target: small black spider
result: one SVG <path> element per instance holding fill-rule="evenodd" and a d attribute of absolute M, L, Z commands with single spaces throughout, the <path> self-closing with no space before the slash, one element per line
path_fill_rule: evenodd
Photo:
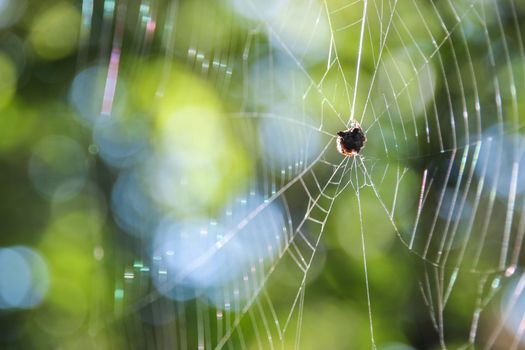
<path fill-rule="evenodd" d="M 350 129 L 346 131 L 339 131 L 337 134 L 338 136 L 336 141 L 337 145 L 337 150 L 342 154 L 346 156 L 353 156 L 357 155 L 364 146 L 366 141 L 366 137 L 364 132 L 360 125 L 356 120 L 351 125 Z"/>

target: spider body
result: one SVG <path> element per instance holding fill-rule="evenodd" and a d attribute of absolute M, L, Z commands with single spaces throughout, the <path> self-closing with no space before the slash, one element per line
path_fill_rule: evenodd
<path fill-rule="evenodd" d="M 338 151 L 345 156 L 353 156 L 357 155 L 360 151 L 365 146 L 366 138 L 365 134 L 359 123 L 355 120 L 351 125 L 350 129 L 346 131 L 340 131 L 336 134 L 338 135 L 336 141 Z"/>

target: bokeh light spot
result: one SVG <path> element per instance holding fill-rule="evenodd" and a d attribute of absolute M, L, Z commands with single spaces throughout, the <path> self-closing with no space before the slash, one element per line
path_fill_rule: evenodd
<path fill-rule="evenodd" d="M 78 40 L 80 24 L 80 15 L 78 9 L 70 3 L 62 2 L 48 8 L 37 16 L 32 24 L 30 37 L 29 38 L 33 48 L 40 57 L 51 60 L 59 59 L 67 56 L 75 50 Z"/>
<path fill-rule="evenodd" d="M 27 0 L 0 0 L 0 28 L 5 28 L 10 26 L 16 23 L 20 18 L 25 11 L 27 6 Z"/>
<path fill-rule="evenodd" d="M 93 127 L 101 115 L 106 81 L 108 75 L 108 71 L 107 67 L 101 66 L 92 66 L 78 73 L 74 79 L 70 88 L 69 95 L 69 103 L 73 106 L 77 113 L 77 120 L 82 124 L 88 127 Z M 120 114 L 126 101 L 126 92 L 124 79 L 120 78 L 116 87 L 115 95 L 112 104 L 112 114 Z"/>
<path fill-rule="evenodd" d="M 77 142 L 65 136 L 49 136 L 38 143 L 29 162 L 29 175 L 35 187 L 41 194 L 50 199 L 59 200 L 63 200 L 69 198 L 80 191 L 83 187 L 85 183 L 87 175 L 87 165 L 85 155 Z"/>
<path fill-rule="evenodd" d="M 47 265 L 41 255 L 32 249 L 24 246 L 17 246 L 13 247 L 5 248 L 0 249 L 0 273 L 2 277 L 0 280 L 0 308 L 28 308 L 33 307 L 39 304 L 45 296 L 48 289 L 49 281 L 49 277 Z"/>

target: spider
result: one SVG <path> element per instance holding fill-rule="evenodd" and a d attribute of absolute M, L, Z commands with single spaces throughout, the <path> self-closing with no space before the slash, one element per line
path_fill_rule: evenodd
<path fill-rule="evenodd" d="M 336 140 L 337 149 L 342 155 L 351 157 L 357 155 L 360 151 L 365 145 L 366 141 L 366 137 L 364 132 L 361 126 L 357 121 L 352 121 L 350 128 L 346 131 L 339 131 L 337 134 L 338 136 Z"/>

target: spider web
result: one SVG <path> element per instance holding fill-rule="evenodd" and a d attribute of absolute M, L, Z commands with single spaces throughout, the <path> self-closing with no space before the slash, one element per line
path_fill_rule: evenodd
<path fill-rule="evenodd" d="M 367 243 L 372 219 L 386 224 L 389 230 L 380 235 L 395 236 L 420 267 L 417 285 L 440 346 L 479 346 L 485 348 L 518 348 L 525 331 L 523 313 L 525 275 L 521 274 L 522 246 L 525 225 L 523 109 L 525 85 L 525 54 L 523 43 L 524 6 L 515 1 L 317 1 L 183 2 L 141 1 L 139 5 L 105 1 L 102 7 L 85 0 L 82 7 L 84 44 L 100 36 L 104 78 L 102 112 L 109 115 L 119 109 L 118 86 L 126 76 L 118 70 L 125 53 L 130 53 L 129 76 L 140 75 L 144 57 L 159 51 L 163 57 L 148 104 L 168 98 L 170 79 L 179 79 L 174 61 L 184 62 L 195 76 L 213 86 L 224 105 L 227 122 L 241 147 L 252 155 L 251 180 L 229 195 L 220 210 L 194 220 L 177 220 L 164 212 L 166 201 L 156 202 L 153 183 L 166 184 L 156 173 L 167 173 L 178 182 L 177 166 L 169 165 L 172 153 L 148 147 L 130 163 L 103 157 L 120 172 L 113 189 L 112 202 L 116 223 L 128 234 L 134 257 L 121 256 L 127 267 L 117 271 L 114 320 L 124 316 L 126 332 L 141 334 L 145 346 L 184 348 L 303 348 L 302 331 L 308 283 L 328 231 L 334 207 L 350 200 L 355 210 L 347 213 L 352 234 L 362 256 L 362 271 L 369 332 L 368 347 L 377 348 L 373 293 L 369 278 Z M 348 128 L 352 120 L 358 120 L 368 135 L 366 148 L 355 158 L 343 158 L 335 152 L 335 132 Z M 449 307 L 463 299 L 471 317 L 467 331 L 457 337 Z M 185 208 L 196 201 L 195 195 L 182 193 L 180 201 Z M 101 16 L 100 33 L 90 32 L 97 15 Z M 496 296 L 501 297 L 501 309 L 488 310 Z M 94 139 L 101 145 L 105 134 L 94 127 Z M 79 67 L 86 65 L 88 52 L 80 51 Z M 454 333 L 453 344 L 448 344 L 448 332 Z M 375 211 L 366 208 L 373 200 Z M 117 131 L 130 127 L 118 124 Z"/>

